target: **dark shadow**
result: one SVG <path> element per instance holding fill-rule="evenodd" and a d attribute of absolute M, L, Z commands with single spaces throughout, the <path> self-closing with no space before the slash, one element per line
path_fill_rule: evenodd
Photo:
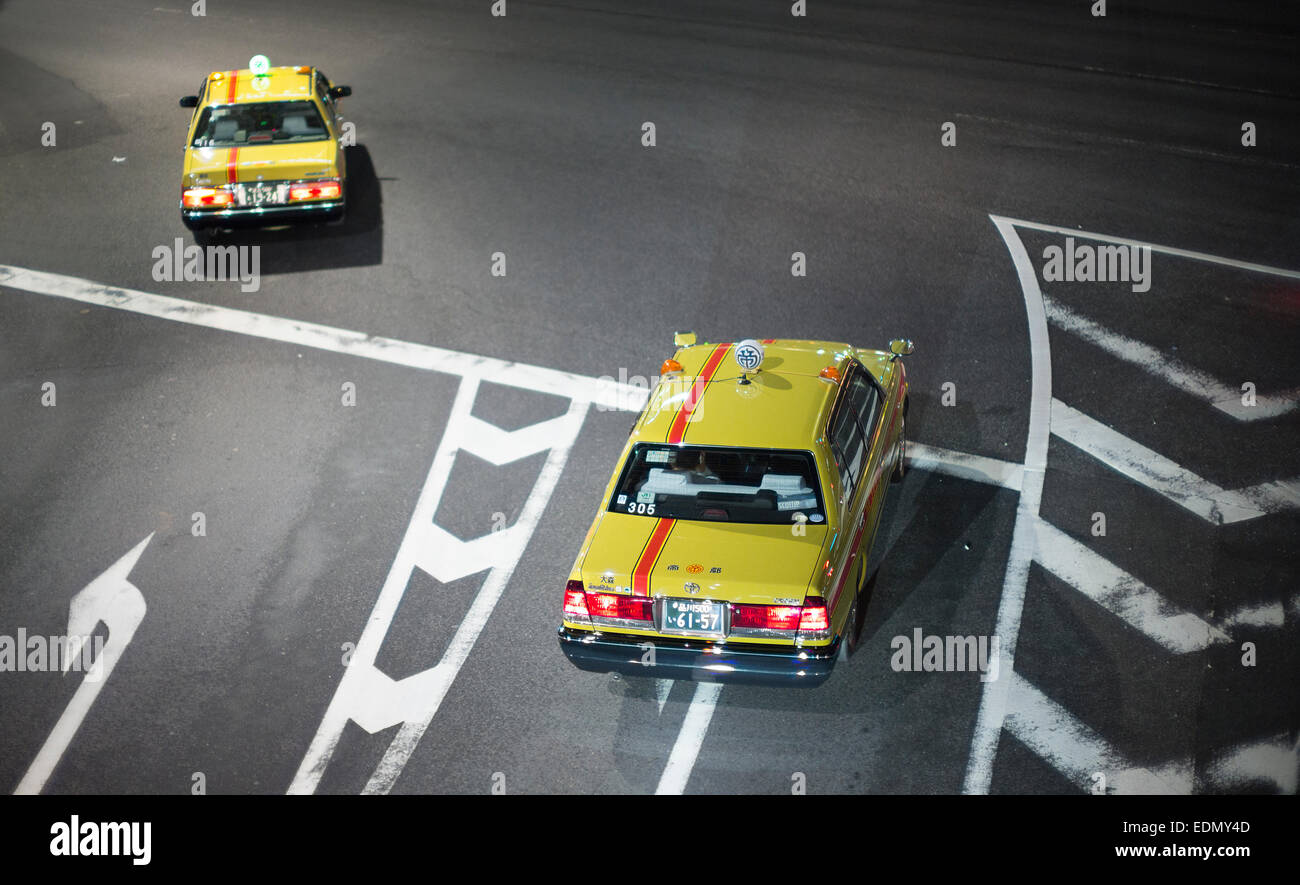
<path fill-rule="evenodd" d="M 346 148 L 348 210 L 342 222 L 328 224 L 301 223 L 287 226 L 262 228 L 250 227 L 225 231 L 219 234 L 215 242 L 222 245 L 261 246 L 260 271 L 262 275 L 284 274 L 326 269 L 375 265 L 383 262 L 383 219 L 381 186 L 368 150 L 363 144 Z"/>

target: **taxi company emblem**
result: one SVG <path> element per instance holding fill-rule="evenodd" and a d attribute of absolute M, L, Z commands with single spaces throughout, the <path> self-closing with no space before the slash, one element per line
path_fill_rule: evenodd
<path fill-rule="evenodd" d="M 704 571 L 704 567 L 700 564 L 691 564 L 686 567 L 687 574 L 699 574 Z"/>
<path fill-rule="evenodd" d="M 734 352 L 734 359 L 744 372 L 754 372 L 761 364 L 764 357 L 764 349 L 755 339 L 747 339 L 736 345 Z"/>

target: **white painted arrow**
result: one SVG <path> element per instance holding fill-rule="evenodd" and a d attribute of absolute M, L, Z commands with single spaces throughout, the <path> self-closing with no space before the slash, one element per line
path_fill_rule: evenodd
<path fill-rule="evenodd" d="M 39 794 L 64 754 L 146 613 L 146 605 L 143 595 L 127 578 L 152 537 L 153 532 L 72 598 L 69 608 L 68 636 L 90 636 L 102 621 L 108 628 L 109 636 L 92 669 L 102 674 L 97 678 L 87 674 L 16 789 L 14 794 Z"/>

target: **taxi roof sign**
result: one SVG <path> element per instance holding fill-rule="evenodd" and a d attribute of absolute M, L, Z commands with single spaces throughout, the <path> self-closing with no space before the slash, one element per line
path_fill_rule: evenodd
<path fill-rule="evenodd" d="M 257 54 L 250 58 L 248 68 L 256 76 L 266 76 L 270 69 L 270 63 L 268 57 L 262 54 Z"/>
<path fill-rule="evenodd" d="M 765 351 L 762 345 L 755 339 L 745 339 L 736 344 L 733 354 L 734 359 L 744 374 L 750 374 L 758 371 L 764 358 Z"/>

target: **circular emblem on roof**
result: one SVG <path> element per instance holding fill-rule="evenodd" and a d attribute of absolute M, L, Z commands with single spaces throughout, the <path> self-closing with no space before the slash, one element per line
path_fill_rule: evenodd
<path fill-rule="evenodd" d="M 753 372 L 758 369 L 764 359 L 764 350 L 761 344 L 753 339 L 745 339 L 737 344 L 734 350 L 734 359 L 743 372 Z"/>
<path fill-rule="evenodd" d="M 269 60 L 266 55 L 258 54 L 249 59 L 249 69 L 255 76 L 262 76 L 268 73 L 270 66 Z"/>
<path fill-rule="evenodd" d="M 699 574 L 704 571 L 704 567 L 700 564 L 691 564 L 686 567 L 687 574 Z"/>

